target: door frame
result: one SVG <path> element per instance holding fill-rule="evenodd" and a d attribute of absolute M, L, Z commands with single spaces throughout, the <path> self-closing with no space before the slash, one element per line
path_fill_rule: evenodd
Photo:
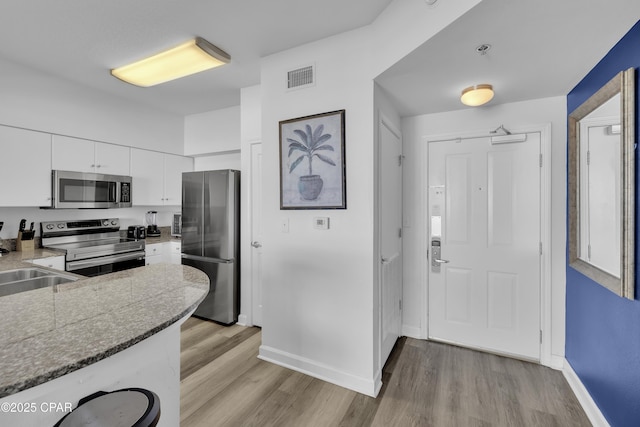
<path fill-rule="evenodd" d="M 540 225 L 541 235 L 540 280 L 540 328 L 541 332 L 540 349 L 540 364 L 551 367 L 555 366 L 552 354 L 552 323 L 551 248 L 551 122 L 542 124 L 530 125 L 510 129 L 513 134 L 526 133 L 540 133 L 540 153 L 541 157 L 540 178 Z M 422 287 L 421 338 L 428 340 L 429 316 L 428 310 L 429 304 L 428 298 L 429 290 L 429 249 L 428 242 L 429 238 L 428 209 L 428 175 L 427 170 L 429 159 L 428 143 L 432 142 L 493 136 L 484 129 L 471 131 L 428 135 L 422 137 L 422 148 L 420 168 L 421 187 L 424 195 L 420 209 L 423 224 L 424 236 L 421 247 L 421 259 L 425 260 L 421 267 Z"/>

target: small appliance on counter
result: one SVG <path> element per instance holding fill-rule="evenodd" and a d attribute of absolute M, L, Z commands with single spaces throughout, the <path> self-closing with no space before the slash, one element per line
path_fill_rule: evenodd
<path fill-rule="evenodd" d="M 144 226 L 142 225 L 132 225 L 134 226 L 129 226 L 127 232 L 127 238 L 129 239 L 133 239 L 137 240 L 146 238 L 146 230 Z"/>
<path fill-rule="evenodd" d="M 148 211 L 146 214 L 147 229 L 146 236 L 149 237 L 160 237 L 161 233 L 157 225 L 157 211 Z"/>
<path fill-rule="evenodd" d="M 180 237 L 182 233 L 182 217 L 181 213 L 174 213 L 173 215 L 173 219 L 171 229 L 171 236 L 178 237 Z"/>

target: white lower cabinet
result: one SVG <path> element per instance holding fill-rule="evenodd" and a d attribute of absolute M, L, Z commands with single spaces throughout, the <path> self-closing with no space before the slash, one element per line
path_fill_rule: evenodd
<path fill-rule="evenodd" d="M 168 262 L 172 264 L 181 264 L 181 242 L 179 241 L 171 241 L 168 246 L 169 250 Z"/>
<path fill-rule="evenodd" d="M 170 242 L 147 244 L 145 248 L 145 264 L 150 265 L 163 262 L 173 264 L 181 264 L 181 242 L 170 241 Z"/>
<path fill-rule="evenodd" d="M 150 265 L 160 263 L 164 261 L 163 256 L 163 243 L 156 243 L 154 244 L 147 244 L 145 247 L 145 264 Z"/>
<path fill-rule="evenodd" d="M 37 259 L 33 259 L 31 263 L 38 265 L 55 269 L 65 271 L 65 256 L 57 256 L 55 257 L 50 257 Z"/>

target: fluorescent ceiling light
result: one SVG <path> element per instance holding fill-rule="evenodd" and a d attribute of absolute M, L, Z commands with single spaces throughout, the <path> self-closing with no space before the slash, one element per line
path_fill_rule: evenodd
<path fill-rule="evenodd" d="M 494 94 L 493 90 L 492 85 L 488 84 L 479 84 L 464 89 L 461 96 L 460 100 L 464 105 L 473 106 L 479 106 L 487 103 L 493 98 Z"/>
<path fill-rule="evenodd" d="M 143 87 L 148 87 L 190 75 L 226 64 L 230 61 L 230 55 L 202 38 L 198 37 L 178 46 L 139 61 L 111 70 L 112 75 L 126 82 Z"/>

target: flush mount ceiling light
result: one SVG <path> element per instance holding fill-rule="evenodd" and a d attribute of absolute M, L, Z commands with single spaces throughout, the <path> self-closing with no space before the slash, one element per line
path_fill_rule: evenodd
<path fill-rule="evenodd" d="M 173 80 L 223 65 L 229 62 L 231 58 L 227 53 L 200 37 L 196 38 L 180 45 L 152 56 L 130 64 L 111 70 L 111 74 L 119 79 L 137 86 L 148 87 Z"/>
<path fill-rule="evenodd" d="M 493 98 L 494 94 L 493 90 L 492 85 L 488 84 L 480 84 L 465 88 L 462 92 L 460 100 L 464 104 L 468 106 L 480 106 L 487 103 Z"/>

